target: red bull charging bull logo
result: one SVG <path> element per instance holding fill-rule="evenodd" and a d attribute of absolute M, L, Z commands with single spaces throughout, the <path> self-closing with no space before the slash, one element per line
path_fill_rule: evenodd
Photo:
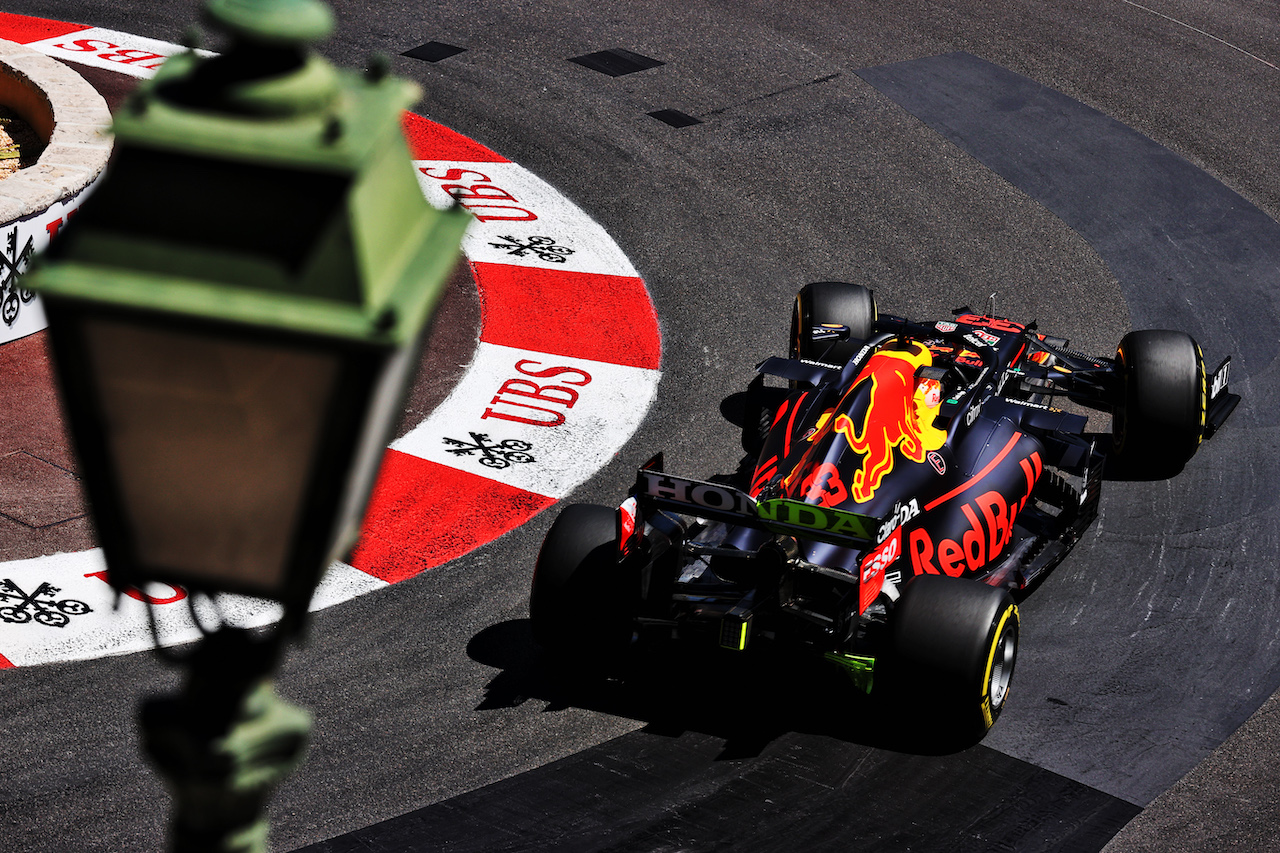
<path fill-rule="evenodd" d="M 867 382 L 871 383 L 870 396 L 861 425 L 843 413 L 836 417 L 832 427 L 844 436 L 851 448 L 863 456 L 860 469 L 853 476 L 850 492 L 856 502 L 870 501 L 886 475 L 893 470 L 895 447 L 906 458 L 917 463 L 924 463 L 928 451 L 938 449 L 945 441 L 945 432 L 932 426 L 942 390 L 935 380 L 916 381 L 915 374 L 919 367 L 932 365 L 932 355 L 927 347 L 914 343 L 904 350 L 882 350 L 872 355 L 845 398 L 856 395 Z"/>

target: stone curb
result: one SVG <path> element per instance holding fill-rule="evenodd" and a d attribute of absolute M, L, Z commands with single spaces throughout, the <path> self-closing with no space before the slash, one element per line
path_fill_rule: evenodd
<path fill-rule="evenodd" d="M 109 132 L 111 116 L 105 101 L 95 88 L 68 67 L 21 44 L 0 39 L 0 99 L 13 108 L 49 143 L 36 164 L 0 181 L 0 223 L 6 224 L 40 212 L 60 201 L 76 195 L 96 179 L 106 166 L 113 146 Z"/>

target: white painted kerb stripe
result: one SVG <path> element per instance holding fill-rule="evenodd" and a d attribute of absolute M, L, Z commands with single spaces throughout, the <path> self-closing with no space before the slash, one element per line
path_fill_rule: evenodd
<path fill-rule="evenodd" d="M 449 396 L 427 419 L 390 446 L 395 450 L 472 473 L 526 491 L 558 499 L 564 497 L 612 459 L 635 431 L 656 396 L 660 371 L 523 350 L 481 342 L 470 367 Z M 533 463 L 513 462 L 502 468 L 483 465 L 478 451 L 468 455 L 448 452 L 458 448 L 445 442 L 446 437 L 471 444 L 471 432 L 488 436 L 491 442 L 516 441 L 528 444 Z M 573 401 L 571 406 L 516 394 L 497 393 L 511 379 L 515 390 L 542 394 L 550 400 Z M 565 372 L 543 378 L 530 374 L 563 367 Z M 562 416 L 563 422 L 552 426 L 532 425 L 521 420 L 553 422 Z M 524 374 L 515 367 L 523 362 Z"/>
<path fill-rule="evenodd" d="M 166 57 L 187 51 L 183 46 L 103 28 L 90 28 L 31 43 L 26 46 L 57 59 L 79 63 L 141 78 L 151 77 Z M 196 53 L 211 57 L 211 52 L 202 50 Z"/>
<path fill-rule="evenodd" d="M 464 236 L 462 248 L 469 260 L 548 270 L 639 277 L 638 272 L 601 225 L 546 182 L 516 163 L 471 163 L 450 161 L 426 160 L 414 162 L 418 180 L 428 201 L 439 208 L 450 204 L 450 191 L 461 194 L 460 202 L 476 217 Z M 520 249 L 532 236 L 552 239 L 554 247 L 571 250 L 566 255 L 553 250 L 541 255 L 534 249 Z M 562 258 L 554 262 L 545 258 Z"/>
<path fill-rule="evenodd" d="M 33 595 L 42 583 L 53 580 L 57 591 L 40 597 L 41 604 L 57 611 L 56 602 L 76 601 L 88 606 L 92 612 L 72 616 L 64 627 L 43 626 L 33 621 L 15 624 L 0 620 L 0 652 L 16 666 L 85 659 L 152 649 L 155 645 L 148 626 L 146 603 L 123 595 L 118 600 L 109 584 L 94 575 L 107 569 L 100 549 L 0 563 L 3 578 L 11 581 L 27 595 Z M 215 625 L 219 619 L 241 627 L 259 627 L 278 621 L 281 608 L 263 600 L 220 594 L 216 613 L 203 598 L 197 600 L 197 611 L 206 625 Z M 323 579 L 310 606 L 313 612 L 388 585 L 387 583 L 342 563 L 334 563 Z M 191 622 L 186 600 L 152 608 L 163 645 L 174 645 L 199 639 L 199 632 Z M 160 599 L 174 596 L 173 588 L 153 584 L 146 592 Z"/>

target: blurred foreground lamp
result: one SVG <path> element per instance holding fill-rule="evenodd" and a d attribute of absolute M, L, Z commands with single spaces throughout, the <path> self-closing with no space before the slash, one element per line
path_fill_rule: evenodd
<path fill-rule="evenodd" d="M 416 182 L 401 128 L 401 112 L 419 96 L 415 85 L 388 76 L 384 61 L 362 76 L 336 70 L 306 47 L 332 30 L 332 15 L 318 0 L 209 0 L 206 16 L 231 38 L 224 56 L 175 55 L 128 99 L 115 119 L 116 153 L 107 173 L 67 230 L 25 282 L 44 299 L 64 402 L 113 586 L 122 591 L 157 580 L 203 593 L 240 593 L 282 602 L 286 618 L 266 637 L 225 624 L 210 632 L 184 660 L 189 672 L 182 694 L 146 700 L 139 715 L 144 747 L 174 789 L 173 849 L 182 853 L 255 853 L 266 850 L 265 802 L 273 787 L 301 760 L 310 716 L 275 695 L 269 677 L 284 639 L 300 628 L 321 573 L 355 538 L 363 509 L 418 357 L 422 335 L 454 264 L 468 217 L 460 208 L 440 212 L 427 204 Z"/>
<path fill-rule="evenodd" d="M 115 122 L 116 154 L 106 177 L 28 283 L 43 297 L 71 429 L 114 586 L 122 589 L 159 581 L 209 593 L 232 592 L 272 599 L 302 613 L 325 567 L 351 543 L 416 361 L 423 330 L 456 260 L 467 217 L 460 209 L 440 211 L 427 204 L 415 180 L 399 118 L 419 94 L 416 85 L 387 75 L 385 64 L 361 75 L 337 70 L 305 47 L 332 29 L 330 10 L 312 0 L 210 0 L 206 15 L 233 39 L 227 54 L 209 59 L 192 51 L 173 57 L 126 101 Z"/>

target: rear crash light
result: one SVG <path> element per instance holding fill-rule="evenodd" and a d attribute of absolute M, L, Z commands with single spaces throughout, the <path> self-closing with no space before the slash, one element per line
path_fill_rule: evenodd
<path fill-rule="evenodd" d="M 732 612 L 724 616 L 721 623 L 720 638 L 720 647 L 736 651 L 744 651 L 750 638 L 752 617 L 748 614 L 740 614 Z"/>

